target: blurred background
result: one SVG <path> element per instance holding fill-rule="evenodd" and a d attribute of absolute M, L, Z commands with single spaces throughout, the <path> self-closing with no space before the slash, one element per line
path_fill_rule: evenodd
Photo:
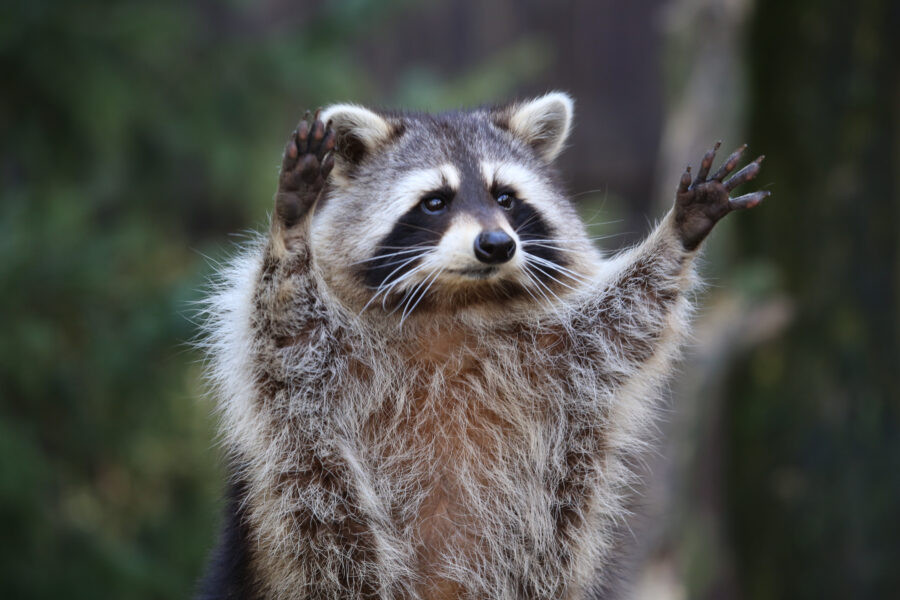
<path fill-rule="evenodd" d="M 203 393 L 201 358 L 188 343 L 198 332 L 191 315 L 207 279 L 247 230 L 265 227 L 284 140 L 304 109 L 336 101 L 436 110 L 564 89 L 576 97 L 576 131 L 559 163 L 569 190 L 605 247 L 614 250 L 639 240 L 668 206 L 680 170 L 719 138 L 729 150 L 745 141 L 767 157 L 758 185 L 775 193 L 761 208 L 724 221 L 707 245 L 703 270 L 707 280 L 695 337 L 666 405 L 657 453 L 647 458 L 646 486 L 631 527 L 635 550 L 624 572 L 623 596 L 642 599 L 889 598 L 900 594 L 900 73 L 900 3 L 889 0 L 780 0 L 408 1 L 334 0 L 329 2 L 170 0 L 152 2 L 13 0 L 0 3 L 0 549 L 0 598 L 186 598 L 216 534 L 223 480 L 211 402 Z"/>

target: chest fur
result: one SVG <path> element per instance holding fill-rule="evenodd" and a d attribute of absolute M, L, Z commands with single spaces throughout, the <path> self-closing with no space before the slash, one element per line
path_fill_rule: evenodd
<path fill-rule="evenodd" d="M 576 566 L 574 544 L 587 523 L 595 487 L 587 480 L 601 476 L 597 449 L 603 444 L 602 425 L 606 408 L 594 378 L 587 382 L 568 356 L 571 342 L 552 332 L 507 331 L 488 337 L 453 330 L 419 338 L 415 343 L 372 345 L 308 329 L 290 345 L 268 344 L 259 356 L 257 410 L 263 430 L 260 448 L 249 456 L 249 516 L 259 541 L 256 563 L 261 578 L 276 586 L 323 586 L 322 594 L 378 595 L 387 589 L 397 596 L 438 598 L 467 597 L 498 587 L 519 590 L 517 597 L 559 596 L 558 586 Z"/>

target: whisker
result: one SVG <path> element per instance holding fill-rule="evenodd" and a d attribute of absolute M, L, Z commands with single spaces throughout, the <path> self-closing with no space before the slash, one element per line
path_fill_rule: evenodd
<path fill-rule="evenodd" d="M 557 306 L 554 302 L 549 299 L 542 289 L 546 289 L 550 293 L 559 300 L 558 296 L 552 293 L 552 291 L 540 281 L 538 277 L 530 271 L 531 265 L 526 264 L 526 268 L 524 271 L 531 282 L 536 284 L 535 290 L 543 297 L 547 304 L 547 306 L 556 316 L 563 323 L 564 319 Z"/>
<path fill-rule="evenodd" d="M 423 298 L 427 295 L 429 289 L 435 282 L 440 275 L 444 270 L 444 268 L 441 268 L 435 273 L 430 282 L 421 293 L 418 298 L 413 305 L 409 307 L 408 312 L 405 310 L 403 315 L 401 317 L 400 327 L 402 327 L 403 323 L 407 317 L 412 314 L 412 313 L 419 304 Z"/>
<path fill-rule="evenodd" d="M 425 250 L 417 247 L 417 248 L 406 249 L 401 251 L 378 255 L 368 258 L 350 263 L 352 265 L 350 266 L 368 262 L 376 261 L 382 259 L 415 252 L 419 252 L 420 250 L 424 253 Z"/>
<path fill-rule="evenodd" d="M 527 285 L 524 285 L 520 287 L 523 290 L 537 303 L 541 303 L 539 301 L 529 289 Z M 527 273 L 526 271 L 526 275 L 528 275 Z"/>
<path fill-rule="evenodd" d="M 398 259 L 377 266 L 380 267 L 388 267 L 402 263 L 411 257 L 402 257 Z M 414 259 L 419 258 L 423 255 L 419 254 L 410 258 Z"/>
<path fill-rule="evenodd" d="M 532 260 L 536 263 L 542 264 L 547 267 L 560 272 L 572 279 L 585 284 L 591 284 L 590 280 L 584 276 L 563 266 L 538 256 L 525 252 L 526 260 Z"/>
<path fill-rule="evenodd" d="M 517 234 L 527 225 L 538 218 L 539 216 L 537 213 L 533 214 L 521 224 L 513 231 Z"/>
<path fill-rule="evenodd" d="M 579 242 L 587 240 L 588 241 L 596 241 L 624 235 L 627 232 L 618 232 L 620 233 L 607 234 L 595 236 L 586 236 L 582 238 L 540 238 L 536 237 L 530 238 L 519 238 L 523 240 L 536 240 L 552 242 Z"/>
<path fill-rule="evenodd" d="M 600 192 L 606 193 L 608 189 L 604 188 L 597 188 L 595 189 L 588 190 L 581 192 L 577 193 L 571 196 L 571 199 L 575 199 L 585 195 L 592 194 Z"/>
<path fill-rule="evenodd" d="M 392 315 L 394 314 L 408 303 L 415 291 L 421 286 L 423 282 L 418 282 L 414 287 L 409 289 L 405 291 L 401 299 L 397 304 L 388 314 Z"/>
<path fill-rule="evenodd" d="M 614 238 L 621 236 L 626 235 L 630 232 L 617 232 L 615 233 L 607 234 L 595 236 L 590 236 L 586 238 L 590 241 L 595 241 Z"/>
<path fill-rule="evenodd" d="M 573 291 L 577 291 L 577 289 L 559 280 L 536 264 L 532 262 L 532 266 L 537 269 L 542 273 L 554 281 L 560 284 Z"/>
<path fill-rule="evenodd" d="M 578 249 L 569 248 L 536 242 L 525 242 L 522 247 L 531 247 L 531 246 L 565 252 L 580 253 Z"/>
<path fill-rule="evenodd" d="M 419 265 L 408 272 L 401 275 L 393 281 L 388 280 L 392 274 L 403 267 L 401 265 L 385 278 L 379 286 L 375 288 L 372 296 L 363 307 L 359 314 L 362 314 L 380 295 L 384 294 L 382 301 L 382 307 L 386 309 L 385 302 L 392 289 L 397 285 L 425 267 L 425 265 Z M 407 262 L 411 262 L 419 257 L 414 257 Z"/>
<path fill-rule="evenodd" d="M 618 219 L 607 221 L 602 221 L 596 220 L 596 222 L 592 216 L 591 218 L 583 221 L 584 225 L 587 227 L 596 227 L 616 224 L 621 223 L 625 221 L 625 219 Z"/>
<path fill-rule="evenodd" d="M 544 300 L 547 304 L 552 305 L 552 303 L 548 297 L 544 293 L 538 285 L 540 282 L 537 280 L 535 275 L 530 271 L 529 265 L 526 265 L 526 269 L 523 271 L 531 282 L 536 285 L 535 290 Z"/>
<path fill-rule="evenodd" d="M 599 204 L 598 208 L 592 212 L 589 216 L 587 216 L 582 219 L 585 225 L 589 226 L 592 224 L 603 224 L 601 223 L 596 223 L 599 216 L 605 211 L 606 197 L 604 197 Z"/>
<path fill-rule="evenodd" d="M 423 264 L 418 266 L 402 276 L 388 286 L 382 298 L 382 308 L 387 311 L 386 302 L 387 298 L 393 291 L 395 287 L 409 279 L 414 275 L 425 269 L 427 266 Z M 408 290 L 401 299 L 399 304 L 401 305 L 406 298 L 406 296 L 409 292 Z M 396 312 L 395 308 L 391 313 Z"/>
<path fill-rule="evenodd" d="M 539 277 L 535 277 L 535 281 L 542 287 L 552 296 L 556 299 L 557 302 L 561 303 L 562 301 L 556 293 L 548 286 L 544 283 L 540 281 Z M 556 308 L 556 303 L 551 303 L 554 307 L 554 311 L 561 319 L 561 315 Z"/>
<path fill-rule="evenodd" d="M 359 312 L 358 315 L 363 314 L 366 310 L 378 297 L 384 290 L 386 286 L 383 284 L 377 287 L 373 294 Z"/>
<path fill-rule="evenodd" d="M 385 281 L 383 284 L 385 295 L 391 294 L 394 288 L 410 279 L 419 272 L 425 269 L 425 265 L 419 265 L 409 271 L 399 276 L 394 281 Z"/>
<path fill-rule="evenodd" d="M 405 293 L 401 302 L 388 314 L 393 314 L 402 307 L 404 307 L 403 312 L 404 316 L 406 313 L 406 308 L 420 290 L 426 283 L 433 273 L 428 273 L 421 281 L 417 283 L 409 290 Z M 402 318 L 401 323 L 402 325 Z"/>
<path fill-rule="evenodd" d="M 404 268 L 404 266 L 411 263 L 420 258 L 420 255 L 416 255 L 409 258 L 404 259 L 404 261 L 401 265 L 397 267 L 386 276 L 382 279 L 382 285 L 386 283 L 390 282 L 390 278 L 396 273 Z"/>
<path fill-rule="evenodd" d="M 414 244 L 416 245 L 394 246 L 382 245 L 378 246 L 378 249 L 398 250 L 411 249 L 421 248 L 422 249 L 431 249 L 435 247 L 435 246 L 428 244 Z"/>
<path fill-rule="evenodd" d="M 434 235 L 441 236 L 439 232 L 423 227 L 407 223 L 402 223 L 402 226 L 423 231 L 434 234 Z"/>
<path fill-rule="evenodd" d="M 540 266 L 540 263 L 543 262 L 545 267 L 556 270 L 559 266 L 554 263 L 542 259 L 533 255 L 526 255 L 526 266 L 530 269 L 536 269 L 552 279 L 557 280 Z M 547 291 L 552 293 L 552 291 L 547 285 Z M 559 300 L 558 296 L 554 294 L 553 295 Z M 536 273 L 531 273 L 536 276 Z"/>

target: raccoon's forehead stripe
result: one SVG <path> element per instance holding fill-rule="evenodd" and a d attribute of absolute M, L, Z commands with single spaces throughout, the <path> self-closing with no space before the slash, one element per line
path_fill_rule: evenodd
<path fill-rule="evenodd" d="M 442 188 L 459 189 L 461 178 L 460 170 L 452 164 L 445 164 L 438 167 L 414 170 L 408 173 L 399 180 L 394 188 L 389 204 L 386 208 L 389 212 L 403 214 L 413 205 L 421 199 L 421 195 L 427 192 Z"/>
<path fill-rule="evenodd" d="M 483 177 L 488 186 L 496 185 L 509 187 L 513 189 L 525 200 L 534 205 L 543 212 L 552 212 L 555 195 L 553 190 L 544 177 L 520 164 L 506 161 L 497 162 L 493 161 L 482 161 L 480 165 Z"/>

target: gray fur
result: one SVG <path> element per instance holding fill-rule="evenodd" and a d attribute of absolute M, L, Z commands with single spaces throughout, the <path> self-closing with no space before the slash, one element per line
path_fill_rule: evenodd
<path fill-rule="evenodd" d="M 607 260 L 593 249 L 573 208 L 554 181 L 550 164 L 568 129 L 540 145 L 503 127 L 518 106 L 446 115 L 382 115 L 392 126 L 392 138 L 372 141 L 373 151 L 359 164 L 339 160 L 313 214 L 287 232 L 274 223 L 270 234 L 247 247 L 221 274 L 221 284 L 209 300 L 209 370 L 221 410 L 223 439 L 247 491 L 243 500 L 250 538 L 250 573 L 261 598 L 581 598 L 602 587 L 634 477 L 629 466 L 646 447 L 655 405 L 687 329 L 693 253 L 683 249 L 670 212 L 642 245 Z M 529 198 L 551 225 L 569 274 L 541 287 L 533 279 L 509 273 L 527 292 L 513 297 L 466 294 L 465 284 L 435 274 L 428 300 L 403 319 L 375 302 L 348 265 L 368 259 L 376 245 L 372 223 L 396 181 L 412 169 L 486 161 L 519 164 L 538 177 L 541 198 Z"/>

